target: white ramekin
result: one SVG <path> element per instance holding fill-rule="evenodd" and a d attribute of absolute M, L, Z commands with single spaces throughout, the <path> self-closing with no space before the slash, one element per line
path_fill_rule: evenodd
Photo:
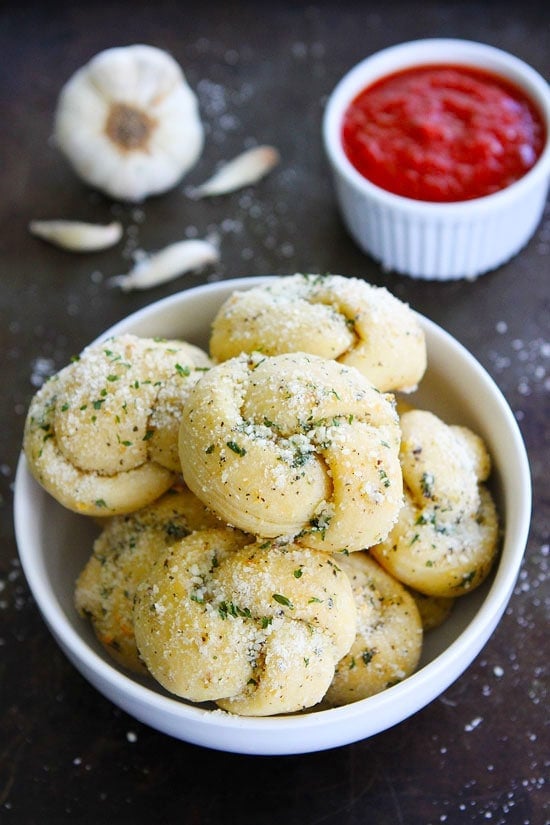
<path fill-rule="evenodd" d="M 499 49 L 480 43 L 456 39 L 434 39 L 409 42 L 390 47 L 367 58 L 350 70 L 337 85 L 328 100 L 323 119 L 323 137 L 325 149 L 333 174 L 336 193 L 344 222 L 351 235 L 362 249 L 379 261 L 385 269 L 420 278 L 440 280 L 476 277 L 505 263 L 528 242 L 540 221 L 545 204 L 550 174 L 550 89 L 544 79 L 526 63 Z M 487 70 L 508 79 L 527 94 L 539 109 L 546 126 L 546 143 L 541 157 L 526 175 L 505 189 L 487 196 L 467 201 L 451 203 L 435 203 L 410 199 L 387 192 L 364 178 L 349 161 L 342 146 L 341 133 L 343 115 L 349 104 L 361 90 L 383 76 L 408 67 L 435 63 L 472 66 Z"/>

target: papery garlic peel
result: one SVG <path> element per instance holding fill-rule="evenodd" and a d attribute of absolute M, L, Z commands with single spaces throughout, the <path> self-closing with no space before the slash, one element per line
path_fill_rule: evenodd
<path fill-rule="evenodd" d="M 115 199 L 136 202 L 171 189 L 197 161 L 203 148 L 204 134 L 196 96 L 189 86 L 180 66 L 167 52 L 155 47 L 140 44 L 131 46 L 110 48 L 99 53 L 73 75 L 61 90 L 55 115 L 54 138 L 58 147 L 84 181 Z"/>

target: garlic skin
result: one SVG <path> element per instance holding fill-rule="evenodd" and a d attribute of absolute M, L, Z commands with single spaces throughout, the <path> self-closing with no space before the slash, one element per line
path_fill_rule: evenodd
<path fill-rule="evenodd" d="M 150 195 L 159 194 L 173 188 L 198 159 L 203 149 L 204 134 L 196 96 L 189 86 L 179 65 L 167 52 L 152 46 L 139 44 L 131 46 L 110 48 L 99 53 L 73 75 L 61 90 L 55 114 L 54 140 L 81 179 L 115 199 L 140 203 Z"/>

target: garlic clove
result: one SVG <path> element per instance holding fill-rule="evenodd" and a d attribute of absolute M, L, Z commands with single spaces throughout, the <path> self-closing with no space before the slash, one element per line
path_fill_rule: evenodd
<path fill-rule="evenodd" d="M 173 243 L 156 253 L 145 257 L 137 263 L 129 273 L 112 277 L 108 282 L 108 286 L 114 287 L 118 286 L 124 291 L 148 289 L 171 280 L 187 272 L 198 270 L 209 264 L 216 264 L 220 259 L 219 252 L 214 242 L 210 240 L 191 239 Z"/>
<path fill-rule="evenodd" d="M 280 156 L 277 150 L 271 146 L 263 145 L 247 150 L 225 164 L 209 179 L 201 185 L 190 190 L 190 196 L 197 199 L 204 197 L 225 194 L 255 183 L 268 174 L 280 162 Z"/>
<path fill-rule="evenodd" d="M 77 252 L 85 252 L 96 251 L 108 248 L 116 244 L 122 238 L 122 225 L 118 222 L 113 222 L 107 225 L 102 225 L 76 221 L 60 220 L 35 220 L 30 222 L 29 230 L 33 235 L 64 249 Z"/>
<path fill-rule="evenodd" d="M 77 70 L 61 90 L 55 115 L 54 134 L 55 141 L 76 172 L 84 181 L 116 199 L 139 203 L 150 195 L 159 194 L 174 187 L 200 156 L 204 140 L 204 132 L 198 109 L 198 102 L 179 65 L 167 52 L 151 46 L 138 44 L 133 46 L 117 47 L 100 52 L 89 63 Z"/>

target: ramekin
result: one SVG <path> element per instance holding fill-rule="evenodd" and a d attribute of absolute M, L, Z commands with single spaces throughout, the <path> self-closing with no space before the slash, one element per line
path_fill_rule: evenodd
<path fill-rule="evenodd" d="M 550 89 L 545 80 L 525 62 L 498 48 L 467 40 L 434 38 L 407 42 L 380 51 L 360 62 L 342 78 L 329 97 L 323 119 L 323 142 L 333 176 L 336 194 L 343 220 L 350 234 L 362 249 L 380 262 L 384 269 L 419 278 L 441 280 L 465 278 L 472 279 L 503 264 L 520 251 L 533 235 L 543 213 L 550 176 Z M 390 193 L 371 183 L 356 170 L 344 152 L 341 136 L 343 115 L 349 104 L 361 90 L 381 77 L 406 68 L 434 63 L 470 66 L 483 69 L 506 78 L 525 92 L 539 109 L 546 128 L 546 142 L 542 155 L 528 173 L 511 185 L 496 193 L 467 201 L 448 203 L 436 203 L 411 199 Z"/>

